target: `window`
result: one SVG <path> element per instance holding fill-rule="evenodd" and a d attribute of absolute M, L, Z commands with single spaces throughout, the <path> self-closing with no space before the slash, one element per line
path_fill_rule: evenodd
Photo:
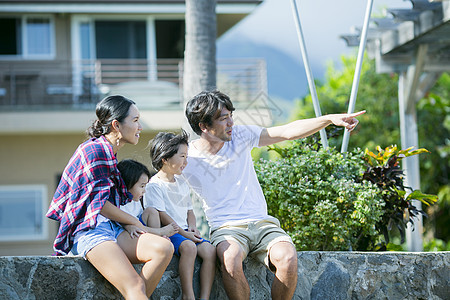
<path fill-rule="evenodd" d="M 53 56 L 54 51 L 53 50 L 53 20 L 48 17 L 40 17 L 22 16 L 24 17 L 12 18 L 0 18 L 0 55 L 18 56 L 25 57 L 46 57 Z"/>
<path fill-rule="evenodd" d="M 95 21 L 96 55 L 97 58 L 102 59 L 145 59 L 147 54 L 146 41 L 146 21 Z"/>
<path fill-rule="evenodd" d="M 81 43 L 80 41 L 81 49 L 81 58 L 84 59 L 90 59 L 92 58 L 91 51 L 91 26 L 89 22 L 83 22 L 81 23 L 80 24 L 80 35 Z"/>
<path fill-rule="evenodd" d="M 13 241 L 36 240 L 43 240 L 47 238 L 47 222 L 44 218 L 47 210 L 47 191 L 45 186 L 41 185 L 17 185 L 15 186 L 0 186 L 0 241 Z"/>
<path fill-rule="evenodd" d="M 185 24 L 184 20 L 156 20 L 155 23 L 157 53 L 157 58 L 184 58 L 185 38 Z"/>
<path fill-rule="evenodd" d="M 0 18 L 0 34 L 1 38 L 0 49 L 0 55 L 16 55 L 22 52 L 21 39 L 21 24 L 20 19 L 12 18 Z"/>

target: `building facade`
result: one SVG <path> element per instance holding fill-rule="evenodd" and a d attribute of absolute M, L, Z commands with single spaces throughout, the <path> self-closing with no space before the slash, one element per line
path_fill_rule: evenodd
<path fill-rule="evenodd" d="M 0 0 L 0 7 L 0 124 L 0 255 L 45 255 L 53 253 L 52 244 L 59 224 L 44 217 L 58 182 L 60 175 L 77 146 L 86 139 L 85 131 L 95 118 L 95 104 L 109 94 L 123 94 L 136 102 L 141 112 L 141 120 L 144 128 L 138 146 L 125 146 L 117 159 L 134 158 L 150 166 L 147 143 L 157 132 L 165 130 L 177 131 L 185 124 L 182 94 L 182 72 L 184 48 L 184 1 L 159 1 L 145 0 L 119 1 L 115 0 L 73 1 L 4 1 Z M 249 109 L 238 119 L 245 120 L 254 101 L 267 93 L 265 66 L 263 61 L 255 59 L 218 61 L 218 88 L 232 95 L 238 104 Z M 263 1 L 217 1 L 217 36 L 225 32 L 254 10 Z M 271 119 L 269 115 L 260 120 L 260 125 L 268 125 Z"/>

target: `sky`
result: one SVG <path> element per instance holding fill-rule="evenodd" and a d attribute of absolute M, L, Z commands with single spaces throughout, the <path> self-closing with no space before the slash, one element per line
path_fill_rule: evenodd
<path fill-rule="evenodd" d="M 301 23 L 309 58 L 312 59 L 318 57 L 324 60 L 339 57 L 341 53 L 350 51 L 343 40 L 339 39 L 339 35 L 350 33 L 352 26 L 362 27 L 367 4 L 366 0 L 297 0 Z M 287 0 L 266 0 L 257 7 L 253 13 L 248 16 L 222 38 L 228 39 L 237 34 L 242 34 L 252 40 L 272 45 L 292 56 L 301 58 L 299 43 L 296 32 L 291 1 Z M 411 8 L 411 2 L 400 0 L 373 0 L 372 15 L 383 15 L 383 8 Z"/>
<path fill-rule="evenodd" d="M 342 54 L 356 53 L 355 49 L 347 47 L 346 42 L 338 37 L 343 34 L 349 34 L 354 26 L 362 28 L 366 9 L 367 1 L 361 0 L 296 0 L 298 8 L 307 51 L 314 78 L 319 78 L 323 77 L 326 65 L 331 60 L 339 64 L 339 59 Z M 282 52 L 290 58 L 301 64 L 302 60 L 294 19 L 291 0 L 265 0 L 253 12 L 221 37 L 218 41 L 219 55 L 221 48 L 235 40 L 247 40 L 260 45 L 267 45 Z M 400 0 L 373 0 L 372 16 L 384 16 L 384 8 L 411 8 L 411 2 Z"/>

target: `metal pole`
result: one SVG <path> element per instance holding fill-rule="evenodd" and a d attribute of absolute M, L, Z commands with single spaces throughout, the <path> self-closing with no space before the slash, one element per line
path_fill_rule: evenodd
<path fill-rule="evenodd" d="M 358 92 L 359 81 L 360 77 L 362 64 L 364 56 L 365 46 L 366 48 L 367 35 L 369 24 L 371 12 L 373 4 L 373 0 L 368 0 L 366 9 L 366 13 L 363 28 L 361 35 L 359 48 L 357 60 L 353 82 L 348 110 L 348 114 L 353 113 L 355 105 L 357 92 Z M 341 153 L 347 152 L 348 145 L 350 132 L 345 128 L 344 134 L 341 151 Z"/>
<path fill-rule="evenodd" d="M 316 90 L 315 86 L 314 79 L 309 63 L 308 57 L 306 49 L 302 30 L 300 20 L 300 18 L 297 7 L 296 0 L 291 0 L 294 16 L 294 20 L 296 25 L 297 33 L 301 51 L 302 57 L 304 63 L 309 87 L 311 95 L 313 102 L 314 109 L 316 117 L 320 117 L 322 115 L 321 112 Z M 321 129 L 320 133 L 322 145 L 324 148 L 328 148 L 328 143 L 325 129 Z"/>

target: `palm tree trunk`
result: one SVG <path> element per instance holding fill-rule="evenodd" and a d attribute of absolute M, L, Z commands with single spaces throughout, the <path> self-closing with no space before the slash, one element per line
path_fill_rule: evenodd
<path fill-rule="evenodd" d="M 216 0 L 186 0 L 186 11 L 185 20 L 186 24 L 185 49 L 183 79 L 183 95 L 185 103 L 194 96 L 200 92 L 206 90 L 212 90 L 216 88 L 216 17 L 215 9 L 216 7 Z"/>
<path fill-rule="evenodd" d="M 212 90 L 216 88 L 216 10 L 216 0 L 186 0 L 186 13 L 185 18 L 186 26 L 184 62 L 183 79 L 183 89 L 184 107 L 189 100 L 197 94 L 205 90 Z M 193 195 L 193 205 L 198 228 L 204 237 L 208 237 L 209 229 L 203 209 L 201 201 L 197 196 Z M 196 135 L 193 131 L 185 118 L 183 124 L 183 128 L 190 134 L 190 139 L 194 139 Z"/>

